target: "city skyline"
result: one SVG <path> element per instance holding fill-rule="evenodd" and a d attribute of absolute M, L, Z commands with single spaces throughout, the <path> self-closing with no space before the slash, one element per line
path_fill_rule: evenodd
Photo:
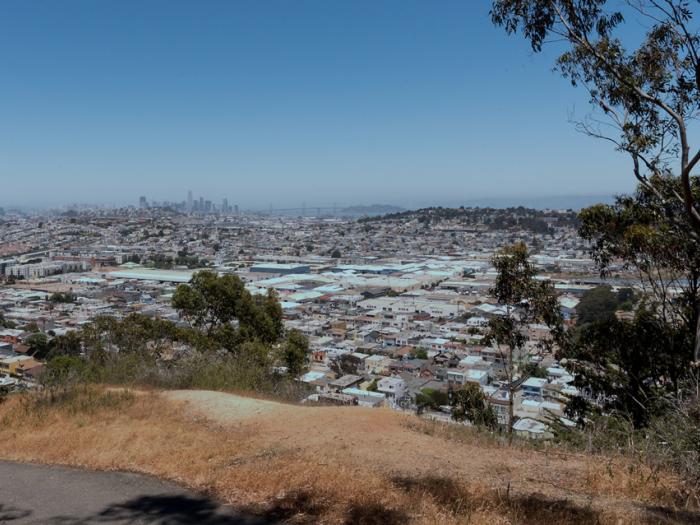
<path fill-rule="evenodd" d="M 219 203 L 208 197 L 200 196 L 190 206 L 188 196 L 183 199 L 169 199 L 156 196 L 143 195 L 117 202 L 66 201 L 49 204 L 38 203 L 27 205 L 0 202 L 0 208 L 11 210 L 41 211 L 82 208 L 87 209 L 93 208 L 116 209 L 123 208 L 174 207 L 186 212 L 199 210 L 198 205 L 200 199 L 211 204 L 211 211 L 218 211 L 222 205 L 222 201 L 226 201 L 230 211 L 236 209 L 238 213 L 262 213 L 270 211 L 305 211 L 299 215 L 306 215 L 306 210 L 310 214 L 316 210 L 327 210 L 379 206 L 407 210 L 414 210 L 434 207 L 457 208 L 461 207 L 472 208 L 499 208 L 522 207 L 534 209 L 567 209 L 578 210 L 591 205 L 601 203 L 612 203 L 618 194 L 584 195 L 523 196 L 463 199 L 459 200 L 437 201 L 417 200 L 406 202 L 395 202 L 379 199 L 375 201 L 356 201 L 300 202 L 284 201 L 270 202 L 265 205 L 247 207 L 241 206 L 225 197 L 219 197 Z"/>
<path fill-rule="evenodd" d="M 418 2 L 363 2 L 331 7 L 319 2 L 284 3 L 210 2 L 205 10 L 186 2 L 97 4 L 77 1 L 69 6 L 16 2 L 4 3 L 0 41 L 7 79 L 0 88 L 0 179 L 6 181 L 0 205 L 53 206 L 74 202 L 128 204 L 136 193 L 172 201 L 194 184 L 209 196 L 234 195 L 243 209 L 341 201 L 346 205 L 381 202 L 407 207 L 456 204 L 474 199 L 551 197 L 565 195 L 610 195 L 634 188 L 625 159 L 602 143 L 580 137 L 567 118 L 588 113 L 587 98 L 548 71 L 553 52 L 534 56 L 525 43 L 504 37 L 490 22 L 487 4 L 444 2 L 439 8 Z"/>

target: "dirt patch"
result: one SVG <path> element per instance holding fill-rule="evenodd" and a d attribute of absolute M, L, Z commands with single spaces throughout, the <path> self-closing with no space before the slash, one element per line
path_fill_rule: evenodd
<path fill-rule="evenodd" d="M 220 423 L 229 423 L 259 418 L 263 416 L 272 416 L 283 413 L 286 408 L 283 404 L 225 393 L 199 390 L 181 390 L 162 393 L 163 397 L 169 400 L 183 403 L 189 410 L 198 415 L 207 417 Z"/>

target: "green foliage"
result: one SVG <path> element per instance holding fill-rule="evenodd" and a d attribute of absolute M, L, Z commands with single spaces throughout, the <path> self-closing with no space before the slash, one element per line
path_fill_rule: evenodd
<path fill-rule="evenodd" d="M 602 285 L 586 291 L 582 296 L 580 301 L 576 308 L 577 320 L 578 324 L 586 324 L 596 322 L 603 322 L 608 321 L 615 317 L 615 312 L 618 310 L 632 311 L 636 297 L 635 291 L 630 288 L 622 288 L 619 292 L 615 293 L 609 285 Z"/>
<path fill-rule="evenodd" d="M 299 330 L 291 330 L 288 334 L 282 346 L 282 360 L 287 368 L 290 375 L 295 377 L 299 375 L 304 371 L 306 363 L 306 357 L 308 352 L 309 344 L 308 339 Z"/>
<path fill-rule="evenodd" d="M 331 257 L 337 259 L 341 257 L 341 253 L 338 249 L 334 249 L 331 254 Z"/>
<path fill-rule="evenodd" d="M 422 347 L 415 347 L 411 349 L 410 355 L 412 359 L 428 359 L 428 353 L 426 349 Z"/>
<path fill-rule="evenodd" d="M 29 347 L 31 355 L 35 356 L 39 359 L 42 359 L 47 353 L 49 349 L 48 339 L 46 335 L 40 332 L 36 332 L 38 333 L 33 333 L 24 339 L 24 343 Z"/>
<path fill-rule="evenodd" d="M 614 318 L 584 326 L 568 348 L 562 351 L 560 357 L 566 357 L 566 367 L 575 377 L 574 385 L 591 393 L 593 397 L 601 399 L 600 408 L 606 413 L 629 417 L 636 428 L 642 428 L 661 408 L 658 403 L 662 396 L 679 392 L 693 356 L 692 336 L 685 331 L 666 323 L 653 312 L 642 308 L 632 321 L 622 321 Z M 569 404 L 570 415 L 579 419 L 594 409 L 578 397 L 575 405 Z"/>
<path fill-rule="evenodd" d="M 536 233 L 549 233 L 551 229 L 545 219 L 554 219 L 560 226 L 572 226 L 577 224 L 576 214 L 570 211 L 561 212 L 549 210 L 545 211 L 521 207 L 499 208 L 468 208 L 462 207 L 456 208 L 430 207 L 421 209 L 390 213 L 385 215 L 360 218 L 358 222 L 366 224 L 365 232 L 371 231 L 369 224 L 373 222 L 405 221 L 416 220 L 425 226 L 443 221 L 458 221 L 464 225 L 485 225 L 492 230 L 514 230 L 521 231 L 526 230 Z"/>
<path fill-rule="evenodd" d="M 339 377 L 350 374 L 351 375 L 357 375 L 358 369 L 356 360 L 349 354 L 342 354 L 336 359 L 331 362 L 330 365 L 331 370 Z"/>
<path fill-rule="evenodd" d="M 492 262 L 498 273 L 491 294 L 507 309 L 507 315 L 494 317 L 490 320 L 486 339 L 487 343 L 496 343 L 499 348 L 505 347 L 504 372 L 509 391 L 509 424 L 508 429 L 509 439 L 512 440 L 514 418 L 514 382 L 515 362 L 527 341 L 526 328 L 530 323 L 543 323 L 550 328 L 550 337 L 540 343 L 547 350 L 551 350 L 555 342 L 561 345 L 565 343 L 566 335 L 556 294 L 551 282 L 535 280 L 536 271 L 529 260 L 529 252 L 523 242 L 502 248 L 493 258 Z"/>
<path fill-rule="evenodd" d="M 146 263 L 146 266 L 158 269 L 171 269 L 175 266 L 185 266 L 190 269 L 204 268 L 208 266 L 208 261 L 201 259 L 196 256 L 187 255 L 187 249 L 178 252 L 177 256 L 173 258 L 160 253 L 151 255 L 149 259 Z M 140 261 L 135 259 L 134 262 L 138 262 Z M 158 236 L 163 236 L 160 232 Z"/>
<path fill-rule="evenodd" d="M 61 292 L 55 292 L 49 297 L 49 301 L 56 304 L 59 303 L 75 303 L 77 299 L 74 293 L 69 292 L 65 293 Z"/>
<path fill-rule="evenodd" d="M 447 393 L 439 390 L 428 388 L 423 388 L 416 396 L 416 404 L 419 409 L 429 408 L 435 410 L 439 410 L 441 406 L 446 406 L 450 404 L 449 398 Z"/>
<path fill-rule="evenodd" d="M 82 342 L 80 334 L 78 331 L 69 331 L 64 335 L 60 335 L 53 338 L 43 347 L 42 351 L 37 352 L 34 356 L 40 359 L 49 359 L 60 356 L 78 356 L 81 354 L 82 346 Z"/>
<path fill-rule="evenodd" d="M 657 449 L 655 453 L 698 488 L 692 465 L 698 465 L 697 419 L 685 401 L 697 398 L 697 384 L 689 388 L 685 382 L 700 359 L 700 183 L 694 171 L 700 158 L 689 131 L 700 107 L 700 59 L 697 52 L 699 37 L 694 20 L 697 13 L 686 0 L 668 0 L 661 2 L 609 2 L 605 0 L 493 0 L 492 21 L 510 33 L 522 33 L 536 53 L 552 38 L 563 48 L 555 67 L 574 85 L 583 85 L 599 115 L 579 124 L 579 129 L 594 137 L 603 138 L 630 156 L 630 168 L 639 185 L 635 195 L 618 197 L 613 205 L 596 205 L 581 212 L 580 236 L 591 244 L 593 257 L 604 275 L 619 261 L 640 274 L 647 290 L 632 322 L 610 318 L 610 295 L 600 293 L 598 307 L 583 314 L 585 324 L 561 351 L 579 387 L 589 388 L 598 403 L 593 407 L 580 397 L 572 400 L 569 408 L 582 424 L 587 413 L 586 431 L 599 422 L 628 422 L 639 431 L 620 425 L 621 433 L 601 425 L 606 435 L 624 435 L 627 441 L 634 441 L 637 432 L 646 432 L 644 443 Z M 618 308 L 633 309 L 635 298 L 618 293 Z M 624 29 L 625 18 L 644 31 L 643 35 Z M 626 17 L 617 9 L 629 9 L 634 16 Z"/>
<path fill-rule="evenodd" d="M 178 327 L 172 322 L 159 319 L 152 319 L 144 315 L 133 313 L 121 320 L 106 316 L 100 316 L 95 318 L 80 331 L 74 338 L 79 338 L 88 354 L 112 351 L 117 349 L 122 353 L 133 353 L 153 355 L 158 355 L 171 348 L 174 342 L 193 342 L 197 340 L 194 334 Z"/>
<path fill-rule="evenodd" d="M 303 371 L 308 342 L 300 332 L 292 331 L 281 341 L 283 331 L 282 310 L 274 293 L 253 297 L 245 290 L 238 278 L 222 277 L 208 272 L 203 276 L 196 273 L 192 286 L 178 288 L 177 307 L 193 320 L 192 327 L 181 327 L 170 321 L 155 319 L 139 314 L 131 314 L 121 320 L 105 316 L 97 317 L 77 331 L 58 336 L 44 346 L 43 355 L 49 360 L 42 380 L 45 386 L 55 389 L 94 382 L 133 385 L 147 385 L 168 388 L 191 388 L 247 390 L 295 398 L 305 393 L 305 386 L 292 379 Z M 273 373 L 273 365 L 281 359 L 291 371 L 289 376 L 281 377 Z M 31 335 L 39 344 L 47 338 L 42 334 Z M 238 328 L 231 322 L 238 321 Z"/>
<path fill-rule="evenodd" d="M 10 320 L 5 318 L 3 313 L 4 312 L 0 311 L 0 328 L 14 329 L 17 326 L 16 323 Z"/>
<path fill-rule="evenodd" d="M 536 271 L 529 261 L 529 253 L 524 243 L 519 243 L 502 248 L 493 258 L 492 262 L 497 272 L 495 283 L 490 293 L 502 304 L 512 305 L 521 303 L 529 297 Z"/>
<path fill-rule="evenodd" d="M 700 230 L 700 220 L 690 175 L 698 158 L 691 149 L 687 128 L 700 107 L 700 64 L 696 50 L 698 35 L 693 26 L 694 11 L 689 8 L 687 0 L 669 0 L 662 2 L 642 2 L 630 9 L 631 17 L 645 33 L 640 39 L 635 32 L 624 29 L 625 16 L 620 10 L 624 4 L 602 0 L 494 0 L 491 14 L 494 23 L 505 28 L 508 33 L 521 33 L 530 43 L 535 52 L 541 52 L 544 42 L 556 38 L 563 50 L 556 61 L 557 70 L 575 86 L 583 85 L 593 107 L 601 113 L 602 123 L 595 118 L 579 124 L 580 129 L 594 137 L 608 140 L 620 151 L 629 154 L 633 174 L 639 182 L 664 200 L 660 178 L 669 177 L 680 183 L 679 192 L 670 196 L 667 202 L 684 207 L 683 213 L 696 238 Z M 637 16 L 643 20 L 641 26 L 637 22 Z"/>
<path fill-rule="evenodd" d="M 31 333 L 36 333 L 40 332 L 40 330 L 36 322 L 31 322 L 29 323 L 28 323 L 22 327 L 23 331 Z"/>
<path fill-rule="evenodd" d="M 537 363 L 529 362 L 522 366 L 520 370 L 524 376 L 530 376 L 540 378 L 548 378 L 547 369 Z"/>
<path fill-rule="evenodd" d="M 168 257 L 162 254 L 154 254 L 146 264 L 146 266 L 158 269 L 172 269 L 173 265 L 173 261 L 171 257 Z"/>
<path fill-rule="evenodd" d="M 257 339 L 267 344 L 277 343 L 283 332 L 282 310 L 275 292 L 271 288 L 265 296 L 252 296 L 245 288 L 244 283 L 235 275 L 218 276 L 214 271 L 202 271 L 194 274 L 190 284 L 178 286 L 172 300 L 172 304 L 185 319 L 189 320 L 193 327 L 206 330 L 210 334 L 223 327 L 225 337 L 231 335 L 225 327 L 234 321 L 238 321 L 238 330 L 239 340 Z"/>
<path fill-rule="evenodd" d="M 74 356 L 58 356 L 47 362 L 39 377 L 40 383 L 45 387 L 71 386 L 85 379 L 88 364 L 83 360 Z"/>
<path fill-rule="evenodd" d="M 484 426 L 494 430 L 497 426 L 497 418 L 493 410 L 487 402 L 483 392 L 477 383 L 466 383 L 464 386 L 453 391 L 451 396 L 452 418 L 456 421 L 463 421 L 467 420 L 476 426 Z"/>
<path fill-rule="evenodd" d="M 510 311 L 513 315 L 499 316 L 490 320 L 489 327 L 488 340 L 507 346 L 511 352 L 522 347 L 526 340 L 523 328 L 529 323 L 542 323 L 551 328 L 552 340 L 543 342 L 550 345 L 556 340 L 563 338 L 564 334 L 563 322 L 556 294 L 551 282 L 535 280 L 536 271 L 529 260 L 529 253 L 524 243 L 518 243 L 503 248 L 494 256 L 492 261 L 497 273 L 494 286 L 489 293 Z"/>
<path fill-rule="evenodd" d="M 636 427 L 645 426 L 660 410 L 658 400 L 669 393 L 681 394 L 684 381 L 697 354 L 699 341 L 696 332 L 700 311 L 700 247 L 693 237 L 683 206 L 673 201 L 672 194 L 682 190 L 677 180 L 663 178 L 656 181 L 657 191 L 641 186 L 633 196 L 619 197 L 612 206 L 599 205 L 581 211 L 581 236 L 592 243 L 592 253 L 602 272 L 607 273 L 611 263 L 618 259 L 637 271 L 647 283 L 647 293 L 639 299 L 629 290 L 620 290 L 616 298 L 618 308 L 628 308 L 633 301 L 641 301 L 634 322 L 612 321 L 609 314 L 597 317 L 596 326 L 584 327 L 572 340 L 572 347 L 562 354 L 574 358 L 567 366 L 575 375 L 578 384 L 591 389 L 605 400 L 602 408 L 631 419 Z M 573 412 L 585 415 L 591 407 L 579 406 Z M 669 286 L 682 290 L 680 294 L 668 294 Z M 659 200 L 657 192 L 668 196 L 664 203 Z"/>
<path fill-rule="evenodd" d="M 577 318 L 579 324 L 586 324 L 596 322 L 604 322 L 613 319 L 618 306 L 618 298 L 610 286 L 599 286 L 585 292 L 576 308 Z"/>

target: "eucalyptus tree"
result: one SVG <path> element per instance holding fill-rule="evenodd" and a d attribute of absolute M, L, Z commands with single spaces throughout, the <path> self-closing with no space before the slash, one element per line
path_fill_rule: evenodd
<path fill-rule="evenodd" d="M 693 134 L 700 109 L 700 38 L 694 10 L 686 0 L 493 0 L 491 15 L 493 22 L 511 34 L 520 33 L 530 42 L 533 51 L 540 52 L 548 42 L 561 50 L 554 67 L 574 85 L 587 90 L 593 113 L 577 123 L 577 128 L 586 134 L 609 142 L 617 150 L 629 156 L 631 172 L 644 192 L 644 198 L 652 201 L 667 223 L 684 230 L 695 243 L 700 242 L 700 193 L 694 169 L 700 160 L 700 147 Z M 700 299 L 695 296 L 694 343 L 695 361 L 700 360 Z"/>
<path fill-rule="evenodd" d="M 493 256 L 492 263 L 498 273 L 490 293 L 506 310 L 505 315 L 492 318 L 489 322 L 487 341 L 495 343 L 501 353 L 508 390 L 508 429 L 509 437 L 512 441 L 514 418 L 514 397 L 516 389 L 515 375 L 516 371 L 516 356 L 522 353 L 528 340 L 526 327 L 533 323 L 541 323 L 550 327 L 550 336 L 540 341 L 546 350 L 553 350 L 556 343 L 563 342 L 565 333 L 558 300 L 553 285 L 548 281 L 536 279 L 536 270 L 530 261 L 527 247 L 521 242 L 503 248 Z"/>

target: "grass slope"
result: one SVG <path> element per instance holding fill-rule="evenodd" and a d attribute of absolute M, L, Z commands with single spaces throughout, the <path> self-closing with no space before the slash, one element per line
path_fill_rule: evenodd
<path fill-rule="evenodd" d="M 623 460 L 500 445 L 488 436 L 465 429 L 431 423 L 384 409 L 296 406 L 218 392 L 198 391 L 125 391 L 89 388 L 62 396 L 52 402 L 38 402 L 15 396 L 0 406 L 0 458 L 142 472 L 166 478 L 210 494 L 238 508 L 295 523 L 422 524 L 497 523 L 692 523 L 700 519 L 700 513 L 674 510 L 674 479 Z"/>

